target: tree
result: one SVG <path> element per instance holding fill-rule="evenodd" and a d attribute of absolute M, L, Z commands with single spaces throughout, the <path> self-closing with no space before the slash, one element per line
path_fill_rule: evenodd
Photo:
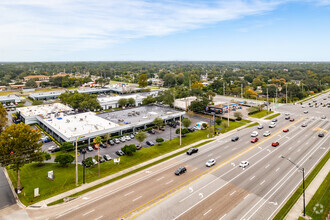
<path fill-rule="evenodd" d="M 203 112 L 205 111 L 205 107 L 208 105 L 209 101 L 207 98 L 203 97 L 203 98 L 193 101 L 192 101 L 190 106 L 189 107 L 190 110 L 194 112 L 204 113 Z"/>
<path fill-rule="evenodd" d="M 221 119 L 217 118 L 215 121 L 215 123 L 219 126 L 220 126 L 222 122 Z"/>
<path fill-rule="evenodd" d="M 75 149 L 74 145 L 70 142 L 64 142 L 60 148 L 61 152 L 62 151 L 68 152 L 71 151 Z"/>
<path fill-rule="evenodd" d="M 51 159 L 51 155 L 50 154 L 46 152 L 42 152 L 36 159 L 36 162 L 38 162 L 38 166 L 41 166 L 45 164 L 43 163 L 45 160 L 49 160 Z"/>
<path fill-rule="evenodd" d="M 235 118 L 236 116 L 236 120 L 241 120 L 242 118 L 242 113 L 240 112 L 235 112 L 234 115 Z"/>
<path fill-rule="evenodd" d="M 251 90 L 247 90 L 244 95 L 244 97 L 249 98 L 256 98 L 257 97 L 257 93 L 255 91 Z"/>
<path fill-rule="evenodd" d="M 172 73 L 169 73 L 165 74 L 163 79 L 164 81 L 164 86 L 168 87 L 172 87 L 176 85 L 176 76 Z"/>
<path fill-rule="evenodd" d="M 13 124 L 8 127 L 1 133 L 0 138 L 0 163 L 3 167 L 11 165 L 10 168 L 15 170 L 17 174 L 17 189 L 20 190 L 21 188 L 19 171 L 21 167 L 36 160 L 42 152 L 42 142 L 40 142 L 41 136 L 41 132 L 33 129 L 32 130 L 30 126 L 23 123 Z"/>
<path fill-rule="evenodd" d="M 130 106 L 134 106 L 135 104 L 135 99 L 134 98 L 130 98 L 128 99 L 128 103 Z"/>
<path fill-rule="evenodd" d="M 141 131 L 140 131 L 135 135 L 136 141 L 137 139 L 139 143 L 140 141 L 140 145 L 141 147 L 141 143 L 145 140 L 147 136 L 145 132 Z"/>
<path fill-rule="evenodd" d="M 72 155 L 68 154 L 59 154 L 61 155 L 57 155 L 54 161 L 54 162 L 58 163 L 63 167 L 68 167 L 66 166 L 74 161 L 74 157 Z"/>
<path fill-rule="evenodd" d="M 202 125 L 205 130 L 208 126 L 208 124 L 207 123 L 203 123 Z"/>
<path fill-rule="evenodd" d="M 191 84 L 191 88 L 194 89 L 192 88 L 198 89 L 202 89 L 203 87 L 203 86 L 202 82 L 198 81 L 195 81 L 195 82 Z"/>
<path fill-rule="evenodd" d="M 84 164 L 86 167 L 93 166 L 94 165 L 93 158 L 91 157 L 89 157 L 84 160 Z"/>
<path fill-rule="evenodd" d="M 1 102 L 0 105 L 0 134 L 1 134 L 8 122 L 6 109 L 3 106 Z"/>
<path fill-rule="evenodd" d="M 123 107 L 127 105 L 127 101 L 128 103 L 127 99 L 123 98 L 119 99 L 118 102 L 119 106 Z"/>
<path fill-rule="evenodd" d="M 133 144 L 129 145 L 126 145 L 120 149 L 127 155 L 130 156 L 132 156 L 134 152 L 136 152 L 137 149 L 135 145 Z"/>
<path fill-rule="evenodd" d="M 37 84 L 35 80 L 31 79 L 27 81 L 25 85 L 26 87 L 30 87 L 35 88 L 37 87 Z"/>
<path fill-rule="evenodd" d="M 159 145 L 163 142 L 164 142 L 164 139 L 162 138 L 157 138 L 156 141 Z"/>
<path fill-rule="evenodd" d="M 183 126 L 186 128 L 187 128 L 191 125 L 191 121 L 187 118 L 184 118 L 182 121 Z"/>
<path fill-rule="evenodd" d="M 226 130 L 229 126 L 228 122 L 227 121 L 223 121 L 222 124 L 225 129 Z"/>
<path fill-rule="evenodd" d="M 156 102 L 156 99 L 152 96 L 150 96 L 152 95 L 148 96 L 142 100 L 142 104 L 145 105 L 151 104 Z"/>
<path fill-rule="evenodd" d="M 143 88 L 147 86 L 148 84 L 147 79 L 147 75 L 145 74 L 141 74 L 139 78 L 139 84 L 138 82 L 139 86 L 139 87 L 143 87 Z"/>
<path fill-rule="evenodd" d="M 189 133 L 189 130 L 186 128 L 182 129 L 181 130 L 181 135 L 184 136 Z M 176 130 L 176 134 L 180 134 L 180 128 L 179 128 L 177 129 Z"/>
<path fill-rule="evenodd" d="M 163 127 L 164 122 L 163 124 L 163 119 L 162 119 L 158 117 L 156 118 L 155 118 L 153 122 L 157 127 L 159 129 L 162 125 Z"/>
<path fill-rule="evenodd" d="M 97 96 L 92 94 L 80 93 L 76 92 L 78 91 L 70 92 L 72 91 L 68 91 L 64 93 L 62 93 L 59 97 L 59 98 L 63 104 L 67 104 L 71 106 L 72 108 L 80 110 L 89 110 L 93 111 L 96 109 L 101 109 L 101 107 L 98 101 L 97 100 Z"/>
<path fill-rule="evenodd" d="M 111 138 L 111 133 L 109 133 L 104 136 L 104 137 L 106 141 L 107 144 L 108 142 Z"/>

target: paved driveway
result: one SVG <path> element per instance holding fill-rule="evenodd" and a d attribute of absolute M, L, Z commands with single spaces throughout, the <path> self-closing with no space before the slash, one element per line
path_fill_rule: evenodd
<path fill-rule="evenodd" d="M 16 202 L 6 178 L 2 166 L 0 169 L 0 209 L 2 209 L 8 206 L 15 204 Z"/>

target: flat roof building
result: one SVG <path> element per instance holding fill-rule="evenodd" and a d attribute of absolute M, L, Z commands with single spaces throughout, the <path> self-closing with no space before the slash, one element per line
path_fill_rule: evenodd
<path fill-rule="evenodd" d="M 0 102 L 5 104 L 6 103 L 16 103 L 21 102 L 21 98 L 19 96 L 15 95 L 8 95 L 4 96 L 0 96 Z"/>

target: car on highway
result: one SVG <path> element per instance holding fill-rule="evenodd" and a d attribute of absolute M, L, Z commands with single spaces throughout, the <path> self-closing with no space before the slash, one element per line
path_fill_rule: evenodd
<path fill-rule="evenodd" d="M 146 144 L 150 146 L 154 146 L 154 143 L 151 141 L 146 141 Z"/>
<path fill-rule="evenodd" d="M 291 115 L 289 113 L 285 113 L 286 117 L 287 116 Z"/>
<path fill-rule="evenodd" d="M 307 114 L 308 113 L 307 109 L 305 112 L 304 110 L 304 114 Z"/>
<path fill-rule="evenodd" d="M 256 138 L 253 138 L 251 141 L 251 143 L 255 143 L 260 139 Z"/>
<path fill-rule="evenodd" d="M 326 117 L 327 116 L 323 115 L 322 114 L 321 119 L 326 119 Z"/>
<path fill-rule="evenodd" d="M 198 148 L 190 148 L 186 153 L 189 155 L 191 155 L 198 152 Z"/>
<path fill-rule="evenodd" d="M 87 149 L 87 150 L 91 152 L 92 151 L 94 150 L 92 146 L 88 146 Z"/>
<path fill-rule="evenodd" d="M 306 127 L 307 125 L 307 123 L 304 123 L 300 126 L 302 127 Z"/>
<path fill-rule="evenodd" d="M 263 129 L 263 125 L 261 124 L 260 124 L 256 127 L 259 129 Z"/>
<path fill-rule="evenodd" d="M 296 119 L 292 118 L 291 117 L 290 122 L 292 122 Z"/>
<path fill-rule="evenodd" d="M 274 142 L 273 141 L 272 146 L 275 147 L 279 146 L 279 142 Z"/>
<path fill-rule="evenodd" d="M 235 142 L 239 140 L 239 137 L 237 136 L 233 137 L 232 137 L 231 141 L 234 142 Z"/>
<path fill-rule="evenodd" d="M 273 128 L 277 125 L 276 124 L 275 122 L 271 122 L 269 125 L 269 128 Z"/>
<path fill-rule="evenodd" d="M 112 159 L 110 155 L 109 154 L 105 154 L 104 156 L 103 154 L 103 158 L 107 161 L 110 161 Z"/>
<path fill-rule="evenodd" d="M 324 132 L 323 134 L 322 132 L 318 134 L 318 137 L 324 137 Z"/>
<path fill-rule="evenodd" d="M 206 164 L 207 167 L 210 167 L 216 164 L 216 160 L 215 159 L 211 159 L 207 161 Z"/>
<path fill-rule="evenodd" d="M 265 131 L 263 134 L 263 136 L 267 137 L 268 136 L 272 133 L 269 131 Z"/>
<path fill-rule="evenodd" d="M 290 119 L 290 116 L 286 116 L 285 119 L 288 120 Z"/>
<path fill-rule="evenodd" d="M 258 132 L 257 131 L 253 131 L 251 134 L 251 137 L 255 137 L 258 136 Z"/>
<path fill-rule="evenodd" d="M 187 170 L 184 166 L 183 167 L 179 167 L 175 172 L 175 175 L 180 175 L 186 172 Z"/>
<path fill-rule="evenodd" d="M 118 150 L 117 152 L 116 150 L 116 154 L 119 156 L 124 156 L 125 154 L 122 150 Z"/>
<path fill-rule="evenodd" d="M 248 161 L 241 161 L 239 165 L 239 167 L 245 168 L 246 167 L 250 164 L 249 163 Z"/>
<path fill-rule="evenodd" d="M 283 129 L 283 132 L 288 132 L 290 130 L 288 129 Z"/>
<path fill-rule="evenodd" d="M 278 121 L 277 118 L 275 118 L 271 121 L 273 122 L 277 122 Z"/>

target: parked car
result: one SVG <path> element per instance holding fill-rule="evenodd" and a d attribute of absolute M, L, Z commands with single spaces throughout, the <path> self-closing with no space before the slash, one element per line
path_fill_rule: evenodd
<path fill-rule="evenodd" d="M 258 132 L 257 131 L 253 131 L 251 134 L 251 137 L 255 137 L 258 136 Z"/>
<path fill-rule="evenodd" d="M 165 127 L 163 126 L 162 125 L 159 129 L 162 131 L 165 131 Z"/>
<path fill-rule="evenodd" d="M 207 167 L 210 167 L 216 164 L 216 160 L 215 159 L 211 159 L 207 161 L 206 164 Z"/>
<path fill-rule="evenodd" d="M 124 156 L 125 154 L 122 150 L 118 150 L 117 152 L 116 150 L 116 154 L 119 156 Z"/>
<path fill-rule="evenodd" d="M 101 142 L 100 147 L 104 148 L 107 148 L 107 145 L 103 143 L 102 144 Z"/>
<path fill-rule="evenodd" d="M 189 155 L 191 155 L 198 152 L 198 148 L 190 148 L 186 153 Z"/>
<path fill-rule="evenodd" d="M 142 148 L 142 146 L 138 145 L 136 146 L 137 150 L 143 149 Z"/>
<path fill-rule="evenodd" d="M 96 144 L 94 144 L 93 147 L 95 150 L 99 149 L 99 146 Z"/>
<path fill-rule="evenodd" d="M 107 161 L 108 161 L 112 159 L 110 155 L 108 154 L 106 154 L 102 157 Z"/>
<path fill-rule="evenodd" d="M 277 147 L 279 144 L 279 142 L 273 142 L 272 145 L 273 147 Z"/>
<path fill-rule="evenodd" d="M 60 151 L 60 147 L 58 146 L 52 146 L 48 148 L 48 152 L 49 151 L 52 153 Z"/>
<path fill-rule="evenodd" d="M 186 172 L 187 170 L 184 166 L 183 167 L 179 167 L 175 172 L 175 175 L 180 175 Z"/>
<path fill-rule="evenodd" d="M 324 137 L 324 132 L 323 134 L 322 132 L 317 135 L 320 137 Z"/>
<path fill-rule="evenodd" d="M 277 118 L 275 118 L 271 121 L 273 122 L 277 122 L 278 121 Z"/>
<path fill-rule="evenodd" d="M 98 163 L 93 157 L 92 162 L 93 160 L 93 165 L 97 165 Z M 83 159 L 82 164 L 82 165 L 86 167 L 90 167 L 92 165 L 85 165 L 84 161 L 85 162 Z"/>
<path fill-rule="evenodd" d="M 248 161 L 241 161 L 239 165 L 239 167 L 245 168 L 246 167 L 250 164 L 249 163 Z"/>
<path fill-rule="evenodd" d="M 292 122 L 296 119 L 292 118 L 291 117 L 290 122 Z"/>
<path fill-rule="evenodd" d="M 322 114 L 321 119 L 326 119 L 326 117 L 327 116 L 323 115 Z"/>
<path fill-rule="evenodd" d="M 255 143 L 260 139 L 256 138 L 253 138 L 251 141 L 251 143 Z"/>
<path fill-rule="evenodd" d="M 308 124 L 304 123 L 300 126 L 302 127 L 306 127 L 307 125 Z"/>
<path fill-rule="evenodd" d="M 148 133 L 153 134 L 155 134 L 155 130 L 153 129 L 149 130 L 148 129 Z"/>
<path fill-rule="evenodd" d="M 256 127 L 259 129 L 263 129 L 263 125 L 261 124 L 260 124 Z"/>
<path fill-rule="evenodd" d="M 106 160 L 102 157 L 100 155 L 99 160 L 98 162 L 101 163 L 105 162 Z"/>
<path fill-rule="evenodd" d="M 41 139 L 43 143 L 47 143 L 52 141 L 50 137 L 46 136 Z"/>
<path fill-rule="evenodd" d="M 291 115 L 289 113 L 285 113 L 286 117 L 287 116 Z"/>
<path fill-rule="evenodd" d="M 80 151 L 80 153 L 84 154 L 88 152 L 87 151 L 86 148 L 81 148 Z"/>
<path fill-rule="evenodd" d="M 150 146 L 153 146 L 155 144 L 151 141 L 146 141 L 146 144 Z"/>
<path fill-rule="evenodd" d="M 87 150 L 91 152 L 92 151 L 94 150 L 93 147 L 89 146 L 88 145 Z"/>
<path fill-rule="evenodd" d="M 285 119 L 288 120 L 290 119 L 290 116 L 286 116 Z"/>
<path fill-rule="evenodd" d="M 232 137 L 231 141 L 235 142 L 239 140 L 239 137 L 237 136 L 233 137 Z"/>
<path fill-rule="evenodd" d="M 288 129 L 284 129 L 283 132 L 288 132 L 290 130 Z"/>
<path fill-rule="evenodd" d="M 131 140 L 130 136 L 126 135 L 128 136 L 125 136 L 126 141 L 130 141 Z"/>
<path fill-rule="evenodd" d="M 131 134 L 129 135 L 131 139 L 135 138 L 134 134 Z"/>
<path fill-rule="evenodd" d="M 268 136 L 272 133 L 269 131 L 265 131 L 263 134 L 263 136 L 267 137 Z"/>
<path fill-rule="evenodd" d="M 116 143 L 112 140 L 108 140 L 108 142 L 110 145 L 114 145 Z"/>
<path fill-rule="evenodd" d="M 194 132 L 196 130 L 193 128 L 188 128 L 189 133 L 190 132 Z"/>
<path fill-rule="evenodd" d="M 121 143 L 119 142 L 121 141 L 117 138 L 113 141 L 117 144 Z"/>

